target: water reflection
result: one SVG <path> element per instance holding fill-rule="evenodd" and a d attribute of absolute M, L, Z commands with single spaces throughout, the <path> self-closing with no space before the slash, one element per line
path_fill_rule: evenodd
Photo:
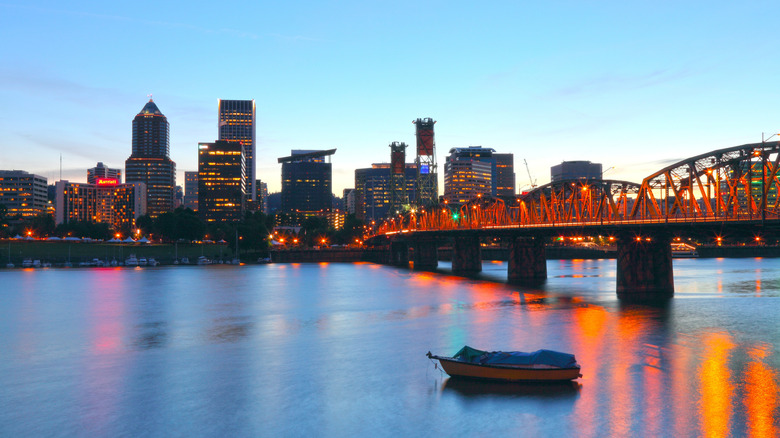
<path fill-rule="evenodd" d="M 581 384 L 573 381 L 542 383 L 516 383 L 481 381 L 477 380 L 451 377 L 442 384 L 442 392 L 453 392 L 465 397 L 484 397 L 497 396 L 508 397 L 551 398 L 562 400 L 568 400 L 573 404 L 580 392 Z"/>
<path fill-rule="evenodd" d="M 747 260 L 688 260 L 675 264 L 676 298 L 660 306 L 625 304 L 615 298 L 614 261 L 550 261 L 548 283 L 531 287 L 506 284 L 505 264 L 489 263 L 488 282 L 435 272 L 417 272 L 369 264 L 307 264 L 179 269 L 0 271 L 0 279 L 6 287 L 0 295 L 0 388 L 6 409 L 0 411 L 0 436 L 98 435 L 103 436 L 182 435 L 289 436 L 432 435 L 454 436 L 473 429 L 483 434 L 562 436 L 777 436 L 780 431 L 780 333 L 777 328 L 780 299 L 780 264 Z M 544 386 L 465 381 L 431 373 L 424 351 L 452 354 L 466 344 L 485 349 L 524 350 L 547 348 L 575 353 L 584 377 L 572 384 Z"/>

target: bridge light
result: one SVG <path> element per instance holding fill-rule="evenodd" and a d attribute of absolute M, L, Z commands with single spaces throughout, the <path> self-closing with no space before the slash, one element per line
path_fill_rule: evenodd
<path fill-rule="evenodd" d="M 458 213 L 454 213 L 452 217 L 454 221 L 455 220 L 458 220 L 459 216 L 459 214 Z"/>
<path fill-rule="evenodd" d="M 642 240 L 640 236 L 637 236 L 636 239 L 638 242 L 642 242 L 640 241 Z"/>

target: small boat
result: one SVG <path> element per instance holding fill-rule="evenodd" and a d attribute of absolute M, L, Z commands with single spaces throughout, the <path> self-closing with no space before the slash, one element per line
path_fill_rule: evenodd
<path fill-rule="evenodd" d="M 131 254 L 125 261 L 125 266 L 133 266 L 131 267 L 139 266 L 139 262 L 135 255 Z"/>
<path fill-rule="evenodd" d="M 138 262 L 139 266 L 147 266 L 148 264 L 148 262 L 146 258 L 144 257 L 142 257 L 138 259 Z"/>
<path fill-rule="evenodd" d="M 212 264 L 212 261 L 206 257 L 204 256 L 199 256 L 197 260 L 197 265 L 208 265 Z"/>
<path fill-rule="evenodd" d="M 34 260 L 33 263 L 33 267 L 36 268 L 41 268 L 41 261 L 39 260 Z"/>
<path fill-rule="evenodd" d="M 499 351 L 489 352 L 465 346 L 452 357 L 437 356 L 428 352 L 426 357 L 438 360 L 443 370 L 452 377 L 518 382 L 570 381 L 582 376 L 574 355 L 544 349 L 533 352 L 505 352 Z"/>
<path fill-rule="evenodd" d="M 271 257 L 259 257 L 257 261 L 258 264 L 267 264 L 272 263 L 272 261 Z"/>
<path fill-rule="evenodd" d="M 33 263 L 32 259 L 27 258 L 23 260 L 22 267 L 25 268 L 29 268 L 33 267 Z"/>
<path fill-rule="evenodd" d="M 154 267 L 158 266 L 160 264 L 155 258 L 151 258 L 151 256 L 148 260 L 148 265 Z"/>
<path fill-rule="evenodd" d="M 181 260 L 181 264 L 190 264 L 188 257 L 182 257 Z"/>

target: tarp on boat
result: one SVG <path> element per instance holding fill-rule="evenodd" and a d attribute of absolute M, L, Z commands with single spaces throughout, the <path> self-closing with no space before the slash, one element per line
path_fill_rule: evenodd
<path fill-rule="evenodd" d="M 563 368 L 569 368 L 578 366 L 574 355 L 555 351 L 542 349 L 532 352 L 505 352 L 499 351 L 489 352 L 472 348 L 473 347 L 465 346 L 452 357 L 465 362 L 485 364 L 526 365 L 548 365 Z"/>

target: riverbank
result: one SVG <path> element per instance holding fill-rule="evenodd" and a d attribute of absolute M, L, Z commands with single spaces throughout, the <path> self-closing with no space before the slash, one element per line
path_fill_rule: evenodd
<path fill-rule="evenodd" d="M 132 254 L 139 258 L 153 258 L 161 264 L 172 264 L 185 258 L 194 264 L 199 256 L 205 256 L 212 260 L 230 261 L 233 257 L 233 251 L 225 244 L 208 244 L 186 243 L 170 244 L 83 242 L 66 242 L 5 240 L 0 243 L 0 266 L 5 267 L 9 262 L 20 268 L 25 260 L 38 260 L 42 263 L 48 263 L 54 266 L 63 266 L 68 261 L 74 266 L 97 259 L 101 260 L 107 265 L 114 261 L 121 264 Z M 255 261 L 258 257 L 251 253 L 242 255 L 248 258 L 253 256 Z"/>

